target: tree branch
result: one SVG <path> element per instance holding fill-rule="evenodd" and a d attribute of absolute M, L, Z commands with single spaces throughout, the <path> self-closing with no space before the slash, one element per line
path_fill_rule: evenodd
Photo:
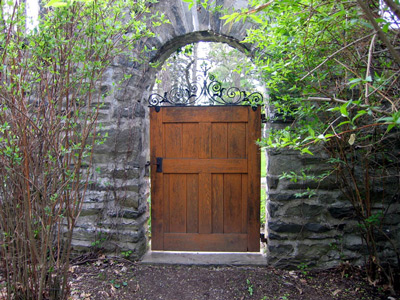
<path fill-rule="evenodd" d="M 371 70 L 372 59 L 374 47 L 375 46 L 376 34 L 375 34 L 372 39 L 370 45 L 368 57 L 368 61 L 366 73 L 366 81 L 369 76 L 370 76 Z M 368 83 L 367 81 L 365 88 L 365 102 L 368 106 L 369 104 L 369 94 L 368 87 Z"/>
<path fill-rule="evenodd" d="M 389 8 L 390 8 L 391 12 L 393 12 L 399 20 L 400 18 L 400 6 L 396 5 L 394 1 L 390 0 L 384 0 L 384 1 Z"/>
<path fill-rule="evenodd" d="M 344 100 L 335 98 L 315 97 L 308 97 L 308 98 L 304 100 L 308 101 L 327 102 L 334 102 L 342 104 L 345 104 L 349 102 L 349 101 Z M 371 109 L 371 111 L 382 114 L 387 115 L 392 115 L 388 112 L 384 111 L 371 107 L 367 105 L 360 105 L 361 108 L 367 108 Z"/>
<path fill-rule="evenodd" d="M 400 65 L 400 56 L 399 52 L 395 50 L 395 49 L 386 36 L 376 21 L 370 9 L 366 3 L 362 0 L 357 0 L 357 2 L 363 11 L 365 16 L 374 28 L 376 31 L 379 37 L 386 46 L 391 54 L 396 63 Z"/>
<path fill-rule="evenodd" d="M 336 51 L 330 55 L 321 63 L 316 67 L 310 71 L 300 79 L 300 81 L 304 80 L 307 77 L 321 67 L 328 61 L 333 57 L 344 50 L 361 41 L 377 33 L 374 32 L 372 33 L 367 35 L 350 43 L 344 47 Z"/>

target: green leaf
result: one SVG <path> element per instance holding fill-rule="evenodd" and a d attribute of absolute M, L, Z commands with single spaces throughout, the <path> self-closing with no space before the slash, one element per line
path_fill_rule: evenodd
<path fill-rule="evenodd" d="M 341 116 L 348 117 L 349 115 L 349 114 L 347 110 L 347 103 L 346 103 L 340 106 L 340 113 L 343 115 Z"/>
<path fill-rule="evenodd" d="M 67 3 L 59 0 L 51 0 L 44 6 L 47 7 L 63 7 L 68 5 Z"/>
<path fill-rule="evenodd" d="M 386 33 L 388 32 L 390 24 L 388 23 L 387 23 L 382 27 L 382 31 Z"/>
<path fill-rule="evenodd" d="M 311 155 L 315 155 L 308 149 L 310 148 L 304 148 L 302 149 L 301 150 L 301 154 L 305 154 L 306 153 Z"/>

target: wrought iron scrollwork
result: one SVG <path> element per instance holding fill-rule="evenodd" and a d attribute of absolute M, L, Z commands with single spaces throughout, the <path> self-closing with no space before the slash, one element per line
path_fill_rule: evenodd
<path fill-rule="evenodd" d="M 212 105 L 250 105 L 254 108 L 263 103 L 263 97 L 261 93 L 257 92 L 250 93 L 243 91 L 236 87 L 224 88 L 221 82 L 217 81 L 214 75 L 210 74 L 208 77 L 207 74 L 210 69 L 203 65 L 203 75 L 197 77 L 197 80 L 186 86 L 174 86 L 169 92 L 165 92 L 163 97 L 162 95 L 155 93 L 150 95 L 148 101 L 150 106 L 158 107 L 163 105 L 178 106 Z"/>

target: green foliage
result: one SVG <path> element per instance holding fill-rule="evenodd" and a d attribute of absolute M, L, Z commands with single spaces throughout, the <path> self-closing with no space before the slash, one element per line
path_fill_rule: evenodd
<path fill-rule="evenodd" d="M 382 232 L 382 226 L 385 215 L 375 214 L 373 210 L 375 203 L 386 207 L 390 196 L 384 193 L 376 194 L 373 186 L 386 186 L 389 177 L 399 173 L 400 160 L 392 154 L 398 152 L 397 143 L 400 126 L 400 100 L 398 96 L 400 57 L 395 48 L 400 42 L 398 31 L 386 18 L 380 17 L 381 8 L 377 2 L 351 1 L 270 1 L 254 0 L 248 2 L 251 7 L 222 17 L 226 24 L 248 20 L 258 25 L 248 31 L 244 42 L 256 44 L 254 61 L 263 73 L 263 78 L 270 95 L 271 121 L 287 122 L 287 126 L 282 129 L 271 129 L 265 138 L 259 142 L 260 146 L 271 148 L 288 148 L 296 150 L 305 155 L 310 155 L 317 151 L 324 151 L 337 180 L 336 184 L 354 207 L 360 223 L 360 233 L 369 250 L 368 273 L 372 282 L 382 275 L 393 286 L 391 270 L 384 267 L 376 246 L 376 233 L 389 237 Z M 324 177 L 308 178 L 308 174 L 294 170 L 281 176 L 292 181 L 307 180 L 322 180 Z M 296 196 L 302 197 L 313 192 L 309 190 Z M 400 253 L 394 245 L 393 252 Z M 392 18 L 399 26 L 399 20 Z M 383 9 L 387 10 L 382 0 Z M 394 6 L 400 7 L 397 1 Z"/>
<path fill-rule="evenodd" d="M 266 223 L 266 192 L 265 188 L 262 188 L 261 191 L 260 208 L 260 222 L 262 226 Z"/>
<path fill-rule="evenodd" d="M 103 0 L 89 1 L 50 1 L 43 9 L 38 27 L 30 31 L 25 30 L 27 21 L 24 4 L 17 1 L 8 3 L 9 10 L 2 3 L 0 29 L 0 58 L 2 62 L 0 77 L 0 231 L 4 233 L 0 240 L 0 255 L 6 268 L 1 268 L 7 281 L 7 298 L 30 299 L 67 299 L 69 291 L 68 284 L 69 259 L 72 234 L 82 207 L 86 189 L 89 183 L 93 147 L 104 142 L 106 136 L 99 133 L 97 125 L 98 112 L 107 93 L 101 94 L 99 86 L 106 69 L 119 54 L 130 58 L 133 49 L 143 53 L 151 49 L 140 48 L 136 41 L 142 38 L 154 36 L 145 21 L 149 18 L 162 23 L 166 18 L 161 14 L 149 16 L 148 1 Z M 100 247 L 100 241 L 93 244 Z"/>
<path fill-rule="evenodd" d="M 308 273 L 307 268 L 308 270 L 308 266 L 307 264 L 303 262 L 304 263 L 300 263 L 297 267 L 301 272 L 302 274 L 306 276 Z"/>
<path fill-rule="evenodd" d="M 250 279 L 246 279 L 247 286 L 247 290 L 250 296 L 252 296 L 254 292 L 253 284 L 251 283 Z"/>

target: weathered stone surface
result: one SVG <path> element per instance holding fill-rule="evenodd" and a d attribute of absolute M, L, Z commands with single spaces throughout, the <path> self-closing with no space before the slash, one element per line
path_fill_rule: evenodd
<path fill-rule="evenodd" d="M 319 216 L 325 211 L 325 207 L 324 207 L 320 205 L 313 205 L 305 203 L 302 203 L 297 206 L 288 208 L 285 213 L 285 216 L 289 217 L 292 216 L 296 216 L 300 215 L 302 216 L 306 219 L 313 219 L 314 217 Z"/>
<path fill-rule="evenodd" d="M 272 218 L 277 216 L 277 213 L 280 207 L 280 205 L 278 203 L 270 201 L 267 201 L 267 210 L 269 217 L 273 217 Z"/>
<path fill-rule="evenodd" d="M 129 180 L 130 179 L 138 179 L 139 177 L 139 168 L 126 168 L 124 169 L 114 169 L 112 172 L 112 178 Z"/>
<path fill-rule="evenodd" d="M 354 207 L 339 206 L 341 207 L 329 207 L 328 210 L 329 212 L 334 218 L 339 219 L 354 218 L 355 216 L 355 212 L 353 208 Z"/>
<path fill-rule="evenodd" d="M 110 129 L 105 131 L 101 131 L 100 134 L 105 135 L 107 133 L 108 137 L 103 144 L 96 147 L 96 154 L 101 153 L 105 153 L 109 155 L 114 152 L 124 153 L 128 152 L 133 154 L 133 159 L 139 156 L 141 151 L 142 145 L 142 133 L 140 127 L 132 127 L 134 128 L 121 130 L 115 129 Z M 108 160 L 110 161 L 111 156 Z"/>
<path fill-rule="evenodd" d="M 320 233 L 329 231 L 332 229 L 328 226 L 317 223 L 308 223 L 305 225 L 305 229 L 311 232 Z"/>
<path fill-rule="evenodd" d="M 270 200 L 273 201 L 279 202 L 293 200 L 298 198 L 295 195 L 296 192 L 290 192 L 292 191 L 287 192 L 279 191 L 270 192 L 268 195 Z"/>
<path fill-rule="evenodd" d="M 129 209 L 122 209 L 118 211 L 112 211 L 108 212 L 108 216 L 114 218 L 121 218 L 132 219 L 136 219 L 145 213 L 145 208 L 138 208 L 137 210 Z"/>
<path fill-rule="evenodd" d="M 267 175 L 267 183 L 268 187 L 270 190 L 275 189 L 278 187 L 279 181 L 279 177 L 277 176 Z"/>
<path fill-rule="evenodd" d="M 147 240 L 145 236 L 148 213 L 146 202 L 148 195 L 148 172 L 145 165 L 149 157 L 149 124 L 146 101 L 152 88 L 157 70 L 148 66 L 149 62 L 162 62 L 180 47 L 190 43 L 201 41 L 224 42 L 244 52 L 255 53 L 255 46 L 241 43 L 252 24 L 248 22 L 224 25 L 217 13 L 211 14 L 202 8 L 189 10 L 187 4 L 179 0 L 162 0 L 152 6 L 156 10 L 164 12 L 171 22 L 155 29 L 155 36 L 138 42 L 136 50 L 156 48 L 140 57 L 149 60 L 143 64 L 134 60 L 134 52 L 131 56 L 121 56 L 113 60 L 112 65 L 103 75 L 103 81 L 99 87 L 98 94 L 105 97 L 99 117 L 104 126 L 101 133 L 109 136 L 103 145 L 97 146 L 93 158 L 94 165 L 101 168 L 101 172 L 94 177 L 86 196 L 85 203 L 73 242 L 74 249 L 82 250 L 89 247 L 99 234 L 104 234 L 113 241 L 104 241 L 104 248 L 119 254 L 123 251 L 132 251 L 131 258 L 139 259 L 147 249 Z M 331 178 L 320 183 L 312 181 L 302 182 L 292 182 L 286 179 L 279 179 L 283 172 L 299 171 L 305 168 L 316 174 L 320 174 L 327 169 L 323 153 L 316 151 L 314 156 L 299 156 L 298 152 L 291 150 L 276 150 L 268 149 L 267 154 L 268 166 L 267 170 L 268 200 L 267 209 L 269 220 L 267 221 L 268 243 L 268 263 L 276 266 L 296 268 L 300 263 L 313 264 L 320 266 L 333 266 L 343 259 L 358 263 L 365 248 L 355 236 L 358 228 L 353 209 L 343 199 L 334 182 Z M 390 236 L 400 241 L 400 233 L 397 229 L 400 222 L 400 208 L 393 205 L 399 201 L 394 195 L 386 225 Z M 379 186 L 373 187 L 373 199 L 379 199 L 383 192 L 398 193 L 398 173 L 389 175 L 385 188 Z M 222 5 L 224 9 L 247 7 L 247 0 L 217 0 L 216 5 Z M 267 128 L 281 129 L 290 124 L 291 120 L 280 120 L 274 123 L 265 124 Z M 316 196 L 296 198 L 295 194 L 303 192 L 308 188 L 318 189 Z M 333 250 L 330 245 L 334 241 L 339 241 L 343 251 Z M 387 255 L 392 255 L 385 241 L 382 247 Z M 131 75 L 129 80 L 124 81 L 125 75 Z"/>
<path fill-rule="evenodd" d="M 301 231 L 304 227 L 303 225 L 290 223 L 286 223 L 278 221 L 279 222 L 268 222 L 268 228 L 277 232 L 284 233 L 284 232 L 289 233 L 296 233 L 301 232 Z"/>
<path fill-rule="evenodd" d="M 138 104 L 137 104 L 132 107 L 120 107 L 115 111 L 114 112 L 113 117 L 117 119 L 122 118 L 132 119 L 137 118 L 144 118 L 145 116 L 145 111 L 142 105 Z"/>
<path fill-rule="evenodd" d="M 279 235 L 271 232 L 267 234 L 269 235 L 268 236 L 269 240 L 288 240 L 289 238 L 285 235 Z"/>

